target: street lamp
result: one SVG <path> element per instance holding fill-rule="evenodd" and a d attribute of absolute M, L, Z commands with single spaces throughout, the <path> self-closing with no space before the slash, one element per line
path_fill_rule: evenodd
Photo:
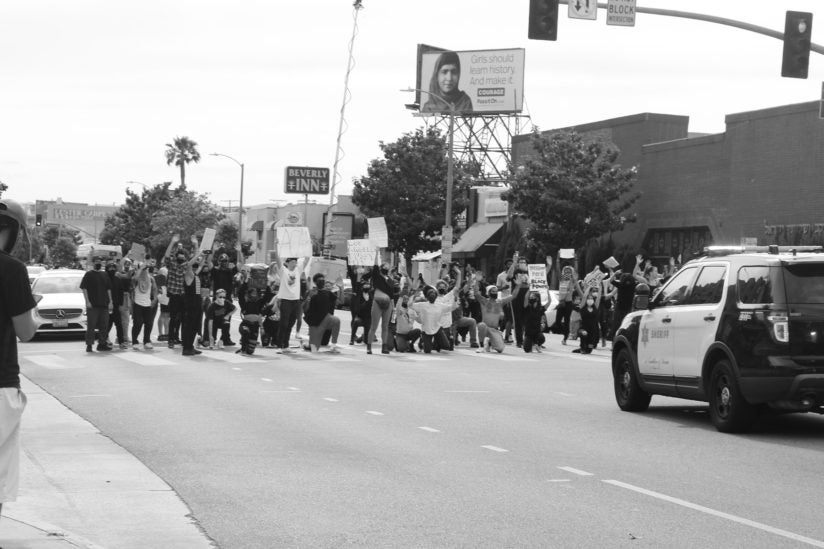
<path fill-rule="evenodd" d="M 240 195 L 238 213 L 238 231 L 237 254 L 236 262 L 239 264 L 242 259 L 242 230 L 243 208 L 244 171 L 244 164 L 232 157 L 221 153 L 212 153 L 209 155 L 224 157 L 231 160 L 240 166 L 241 171 L 240 176 Z"/>
<path fill-rule="evenodd" d="M 453 145 L 454 135 L 454 121 L 456 112 L 453 104 L 443 97 L 439 95 L 425 90 L 414 88 L 407 88 L 399 91 L 408 92 L 419 92 L 434 96 L 446 103 L 450 107 L 449 116 L 448 139 L 447 179 L 446 209 L 445 216 L 445 227 L 450 233 L 450 250 L 451 248 L 452 210 L 452 202 L 454 175 Z"/>

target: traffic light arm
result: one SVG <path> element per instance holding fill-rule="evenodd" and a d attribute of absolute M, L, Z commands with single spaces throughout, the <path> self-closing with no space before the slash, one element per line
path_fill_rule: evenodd
<path fill-rule="evenodd" d="M 647 8 L 636 5 L 635 12 L 642 13 L 699 20 L 724 25 L 730 26 L 757 33 L 766 35 L 784 41 L 784 33 L 763 27 L 731 19 L 709 15 L 683 11 L 654 8 Z M 824 55 L 824 46 L 813 43 L 811 43 L 811 51 Z M 597 7 L 601 9 L 607 9 L 608 4 L 604 3 L 598 3 Z M 559 4 L 568 5 L 569 0 L 559 0 Z"/>

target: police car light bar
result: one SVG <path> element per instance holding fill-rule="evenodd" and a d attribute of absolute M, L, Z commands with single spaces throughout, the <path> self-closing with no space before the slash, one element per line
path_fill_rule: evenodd
<path fill-rule="evenodd" d="M 709 246 L 704 248 L 704 254 L 711 257 L 743 253 L 768 253 L 773 255 L 777 255 L 781 253 L 801 253 L 824 252 L 824 247 L 808 245 L 802 246 L 783 246 L 771 245 L 767 246 L 720 245 L 716 246 Z"/>

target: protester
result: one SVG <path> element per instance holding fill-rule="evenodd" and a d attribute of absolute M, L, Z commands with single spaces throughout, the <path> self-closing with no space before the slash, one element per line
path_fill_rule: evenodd
<path fill-rule="evenodd" d="M 536 352 L 540 353 L 545 342 L 545 338 L 542 328 L 542 322 L 548 303 L 542 306 L 540 293 L 533 290 L 526 291 L 523 306 L 523 351 L 529 354 L 534 348 Z"/>
<path fill-rule="evenodd" d="M 491 285 L 486 288 L 487 296 L 478 294 L 477 298 L 481 306 L 482 322 L 477 325 L 479 342 L 482 347 L 476 352 L 488 352 L 492 349 L 501 354 L 505 347 L 505 340 L 500 328 L 505 312 L 505 308 L 520 292 L 513 293 L 509 291 L 506 297 L 498 299 L 499 289 L 496 285 Z M 520 289 L 521 281 L 516 281 L 516 288 Z"/>
<path fill-rule="evenodd" d="M 170 317 L 167 344 L 170 349 L 174 348 L 175 344 L 182 343 L 180 338 L 184 307 L 184 275 L 186 271 L 187 255 L 182 246 L 179 235 L 175 234 L 172 239 L 164 255 L 164 260 L 173 257 L 174 261 L 169 263 L 167 278 L 167 294 L 169 301 L 168 307 Z"/>
<path fill-rule="evenodd" d="M 371 323 L 371 316 L 373 300 L 373 295 L 371 283 L 371 273 L 362 267 L 358 267 L 354 270 L 350 269 L 349 274 L 353 289 L 350 307 L 351 320 L 350 327 L 350 345 L 363 342 L 367 339 Z M 357 336 L 358 328 L 362 328 L 362 336 Z"/>
<path fill-rule="evenodd" d="M 436 290 L 432 288 L 428 288 L 425 293 L 426 301 L 413 303 L 412 308 L 419 315 L 422 333 L 421 338 L 424 353 L 430 354 L 434 348 L 437 352 L 450 349 L 449 340 L 441 324 L 441 320 L 444 315 L 450 315 L 453 308 L 458 306 L 457 300 L 451 305 L 435 303 L 438 295 Z"/>
<path fill-rule="evenodd" d="M 137 267 L 137 273 L 134 279 L 133 302 L 131 339 L 132 347 L 136 349 L 141 329 L 143 333 L 143 348 L 149 350 L 153 348 L 151 341 L 151 334 L 155 316 L 157 296 L 158 291 L 155 280 L 151 275 L 154 268 L 153 262 L 139 263 Z"/>
<path fill-rule="evenodd" d="M 332 282 L 327 283 L 324 273 L 316 273 L 312 278 L 315 287 L 307 295 L 304 302 L 305 319 L 309 329 L 309 348 L 311 352 L 319 352 L 325 332 L 330 332 L 331 345 L 329 351 L 335 353 L 339 352 L 337 345 L 340 328 L 340 319 L 334 315 L 337 296 L 333 289 Z M 338 286 L 338 296 L 342 291 L 342 279 Z"/>
<path fill-rule="evenodd" d="M 528 265 L 526 259 L 520 256 L 516 250 L 513 259 L 513 263 L 508 271 L 507 280 L 509 281 L 511 290 L 516 296 L 511 303 L 513 314 L 516 344 L 519 348 L 523 346 L 524 332 L 524 320 L 526 296 L 529 286 Z M 515 290 L 516 282 L 520 282 L 519 290 Z"/>
<path fill-rule="evenodd" d="M 589 285 L 583 289 L 583 305 L 577 308 L 581 318 L 580 328 L 578 333 L 580 338 L 580 348 L 572 350 L 575 353 L 590 354 L 597 346 L 600 336 L 599 324 L 598 320 L 600 300 L 600 292 Z"/>
<path fill-rule="evenodd" d="M 155 283 L 158 289 L 158 293 L 157 300 L 159 313 L 158 318 L 158 335 L 157 340 L 163 342 L 168 340 L 168 334 L 170 319 L 169 306 L 169 300 L 167 292 L 167 282 L 168 268 L 164 265 L 157 270 L 157 274 L 155 278 Z"/>
<path fill-rule="evenodd" d="M 571 333 L 575 337 L 575 332 L 571 330 L 571 316 L 574 309 L 574 305 L 573 301 L 577 292 L 578 282 L 578 277 L 575 268 L 571 265 L 564 265 L 561 269 L 559 280 L 559 303 L 556 314 L 556 322 L 558 326 L 558 330 L 562 336 L 562 344 L 566 345 Z"/>
<path fill-rule="evenodd" d="M 193 255 L 191 259 L 185 260 L 185 253 L 178 252 L 176 256 L 179 264 L 182 256 L 184 260 L 182 264 L 184 268 L 181 325 L 183 356 L 195 356 L 201 354 L 200 350 L 195 349 L 194 345 L 202 307 L 200 292 L 200 280 L 198 276 L 202 265 L 202 255 Z M 197 246 L 197 239 L 193 237 L 193 245 Z"/>
<path fill-rule="evenodd" d="M 4 503 L 15 501 L 19 491 L 20 427 L 22 415 L 27 403 L 26 396 L 20 388 L 20 370 L 17 348 L 17 339 L 28 341 L 36 334 L 37 326 L 32 313 L 36 306 L 31 290 L 27 270 L 21 262 L 9 255 L 20 237 L 25 237 L 26 223 L 26 212 L 17 202 L 7 199 L 0 199 L 0 514 Z"/>
<path fill-rule="evenodd" d="M 281 353 L 291 353 L 289 346 L 292 328 L 294 327 L 301 312 L 301 297 L 300 288 L 301 284 L 300 277 L 303 267 L 309 262 L 310 258 L 306 258 L 300 262 L 294 256 L 283 261 L 279 277 L 280 284 L 277 296 L 279 301 L 280 310 L 279 333 L 278 343 Z"/>
<path fill-rule="evenodd" d="M 116 333 L 116 342 L 121 350 L 127 349 L 127 344 L 128 332 L 124 332 L 121 311 L 124 301 L 124 295 L 128 290 L 128 286 L 125 282 L 124 277 L 118 277 L 119 268 L 115 260 L 107 260 L 105 268 L 105 272 L 110 281 L 111 295 L 113 306 L 112 311 L 110 311 L 109 318 L 106 330 L 107 336 L 107 342 L 111 345 L 108 339 L 108 335 L 114 325 Z"/>
<path fill-rule="evenodd" d="M 103 257 L 93 257 L 93 270 L 87 271 L 82 278 L 80 287 L 83 292 L 85 301 L 87 318 L 86 339 L 86 352 L 94 352 L 92 348 L 95 338 L 98 340 L 97 351 L 112 351 L 112 346 L 108 343 L 109 317 L 113 310 L 111 278 L 103 271 Z"/>
<path fill-rule="evenodd" d="M 390 336 L 390 324 L 392 312 L 392 296 L 396 293 L 397 281 L 390 274 L 389 263 L 383 262 L 377 271 L 373 270 L 371 279 L 373 290 L 373 299 L 370 326 L 366 342 L 367 354 L 372 354 L 371 346 L 376 336 L 377 326 L 381 324 L 381 332 L 382 354 L 389 354 L 392 347 Z"/>
<path fill-rule="evenodd" d="M 219 290 L 223 290 L 226 302 L 230 304 L 233 303 L 234 279 L 238 272 L 237 268 L 229 262 L 229 256 L 225 253 L 221 253 L 218 258 L 218 264 L 211 272 L 211 287 L 213 296 Z M 221 334 L 226 339 L 222 339 L 222 344 L 226 346 L 232 346 L 236 344 L 232 340 L 228 331 Z"/>
<path fill-rule="evenodd" d="M 508 278 L 510 269 L 513 264 L 513 259 L 509 258 L 504 263 L 504 270 L 498 274 L 496 281 L 496 286 L 502 300 L 508 297 L 511 293 L 511 287 Z M 503 308 L 504 312 L 502 323 L 498 328 L 505 333 L 504 343 L 513 343 L 512 337 L 513 321 L 513 315 L 510 301 L 506 302 Z"/>
<path fill-rule="evenodd" d="M 241 308 L 241 322 L 239 328 L 240 338 L 240 347 L 235 353 L 248 355 L 252 355 L 257 347 L 260 329 L 263 322 L 263 309 L 267 305 L 267 301 L 261 294 L 257 288 L 246 285 L 243 293 L 238 294 L 240 304 Z"/>
<path fill-rule="evenodd" d="M 215 291 L 215 299 L 209 306 L 205 314 L 205 318 L 206 326 L 204 334 L 204 343 L 209 349 L 220 348 L 224 346 L 224 341 L 228 339 L 227 333 L 230 329 L 232 313 L 236 310 L 236 306 L 226 299 L 227 292 L 221 288 Z M 220 341 L 217 338 L 217 332 L 219 328 L 222 332 Z"/>
<path fill-rule="evenodd" d="M 395 311 L 396 325 L 394 337 L 395 343 L 395 349 L 399 352 L 416 352 L 415 344 L 421 336 L 421 330 L 415 327 L 415 322 L 418 318 L 418 314 L 409 305 L 410 300 L 408 295 L 403 295 L 397 302 Z"/>

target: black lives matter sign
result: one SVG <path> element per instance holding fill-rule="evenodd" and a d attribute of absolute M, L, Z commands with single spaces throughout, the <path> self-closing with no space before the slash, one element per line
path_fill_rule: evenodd
<path fill-rule="evenodd" d="M 330 171 L 328 168 L 314 167 L 297 167 L 291 166 L 286 168 L 285 177 L 285 192 L 299 194 L 329 194 L 330 188 Z"/>

